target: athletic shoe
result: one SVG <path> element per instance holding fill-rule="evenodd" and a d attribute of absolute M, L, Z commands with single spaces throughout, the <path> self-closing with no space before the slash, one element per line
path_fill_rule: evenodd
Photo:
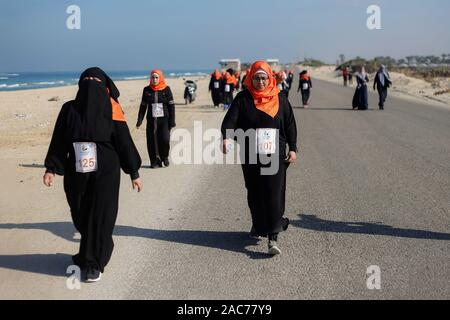
<path fill-rule="evenodd" d="M 88 267 L 86 275 L 86 282 L 93 283 L 93 282 L 97 282 L 101 279 L 102 273 L 97 269 L 93 267 Z"/>
<path fill-rule="evenodd" d="M 277 242 L 273 240 L 269 240 L 268 247 L 268 253 L 271 255 L 276 255 L 281 254 L 281 251 L 277 245 Z"/>

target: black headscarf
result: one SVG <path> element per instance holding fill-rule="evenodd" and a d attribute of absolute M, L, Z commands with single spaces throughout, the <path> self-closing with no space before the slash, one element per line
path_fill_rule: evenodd
<path fill-rule="evenodd" d="M 114 83 L 104 71 L 97 67 L 86 69 L 81 75 L 78 83 L 79 87 L 74 104 L 74 106 L 71 111 L 68 124 L 72 141 L 95 142 L 110 141 L 112 132 L 112 106 L 110 101 L 110 97 L 117 101 L 120 94 Z M 100 79 L 101 83 L 95 80 L 83 80 L 87 77 L 94 77 Z"/>

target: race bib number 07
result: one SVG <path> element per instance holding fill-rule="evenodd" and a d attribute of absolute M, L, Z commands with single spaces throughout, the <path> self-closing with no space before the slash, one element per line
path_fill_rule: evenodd
<path fill-rule="evenodd" d="M 75 142 L 73 144 L 75 153 L 76 163 L 76 172 L 83 173 L 93 172 L 97 171 L 97 155 L 96 144 L 91 142 Z"/>
<path fill-rule="evenodd" d="M 257 153 L 260 154 L 274 154 L 276 151 L 276 136 L 277 130 L 272 128 L 258 128 L 257 130 L 256 128 L 256 133 Z"/>
<path fill-rule="evenodd" d="M 220 83 L 218 82 L 214 82 L 214 88 L 217 89 L 219 88 Z"/>
<path fill-rule="evenodd" d="M 152 106 L 152 115 L 154 118 L 163 117 L 164 117 L 164 111 L 163 104 L 161 103 L 153 103 Z"/>

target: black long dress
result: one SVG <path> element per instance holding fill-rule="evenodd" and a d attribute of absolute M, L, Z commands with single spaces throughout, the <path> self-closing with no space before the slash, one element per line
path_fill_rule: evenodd
<path fill-rule="evenodd" d="M 226 105 L 231 105 L 233 101 L 233 92 L 235 88 L 234 84 L 232 83 L 226 83 L 226 81 L 224 81 L 223 84 L 223 103 Z"/>
<path fill-rule="evenodd" d="M 176 126 L 175 121 L 175 108 L 173 96 L 169 86 L 162 90 L 158 91 L 153 90 L 150 86 L 144 88 L 137 122 L 137 126 L 141 125 L 147 112 L 147 125 L 146 130 L 147 144 L 147 148 L 151 164 L 152 165 L 158 164 L 168 158 L 170 149 L 170 129 Z M 153 117 L 152 106 L 155 103 L 163 103 L 164 116 L 160 117 Z"/>
<path fill-rule="evenodd" d="M 114 247 L 112 236 L 115 223 L 117 217 L 120 179 L 120 167 L 135 180 L 139 177 L 138 171 L 141 165 L 141 159 L 132 139 L 126 122 L 113 120 L 111 137 L 105 141 L 96 142 L 98 167 L 96 172 L 82 173 L 76 172 L 75 153 L 71 136 L 68 123 L 75 107 L 74 100 L 63 105 L 58 117 L 45 161 L 45 166 L 48 172 L 64 175 L 64 188 L 67 200 L 70 207 L 73 223 L 81 235 L 81 240 L 79 253 L 73 257 L 74 262 L 81 267 L 92 267 L 102 272 L 109 261 Z"/>
<path fill-rule="evenodd" d="M 212 76 L 210 80 L 209 87 L 209 91 L 211 92 L 211 96 L 213 101 L 214 106 L 219 106 L 220 103 L 222 103 L 222 90 L 223 92 L 222 82 L 220 78 L 218 79 Z"/>
<path fill-rule="evenodd" d="M 357 75 L 356 80 L 357 78 L 357 87 L 355 91 L 352 103 L 353 109 L 363 110 L 367 110 L 368 108 L 368 94 L 367 83 L 369 80 L 368 76 L 366 74 L 364 77 L 360 75 Z"/>
<path fill-rule="evenodd" d="M 310 90 L 312 87 L 311 77 L 308 80 L 300 78 L 299 83 L 299 87 L 298 89 L 301 93 L 302 98 L 302 102 L 303 106 L 308 105 L 308 103 L 310 96 Z"/>
<path fill-rule="evenodd" d="M 253 225 L 258 235 L 265 236 L 278 233 L 287 229 L 288 221 L 284 216 L 285 207 L 286 171 L 289 164 L 284 161 L 286 157 L 286 144 L 290 151 L 297 151 L 297 129 L 294 114 L 291 106 L 284 93 L 279 93 L 279 111 L 274 118 L 256 108 L 253 98 L 248 90 L 244 90 L 237 95 L 225 117 L 222 124 L 222 134 L 224 138 L 233 139 L 226 130 L 245 130 L 261 128 L 271 128 L 278 129 L 278 167 L 274 174 L 270 175 L 261 174 L 261 168 L 267 168 L 270 164 L 263 164 L 257 155 L 257 162 L 253 164 L 248 161 L 251 157 L 250 153 L 255 153 L 255 146 L 247 144 L 240 147 L 245 149 L 245 154 L 241 156 L 243 174 L 247 191 L 247 199 L 251 214 Z"/>

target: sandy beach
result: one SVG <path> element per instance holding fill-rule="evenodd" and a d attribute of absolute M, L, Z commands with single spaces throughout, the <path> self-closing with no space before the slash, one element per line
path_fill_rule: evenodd
<path fill-rule="evenodd" d="M 435 95 L 436 92 L 450 89 L 450 78 L 444 78 L 436 79 L 435 83 L 430 83 L 421 79 L 413 78 L 397 72 L 390 72 L 393 83 L 390 93 L 395 96 L 416 101 L 425 101 L 431 104 L 445 106 L 450 108 L 450 93 Z M 310 67 L 298 66 L 297 69 L 300 70 L 307 69 L 312 77 L 315 78 L 326 81 L 342 84 L 343 82 L 342 78 L 338 72 L 335 72 L 335 66 Z M 376 74 L 369 74 L 370 84 L 370 90 L 372 90 L 373 80 Z M 352 86 L 355 86 L 356 81 L 355 79 Z"/>

